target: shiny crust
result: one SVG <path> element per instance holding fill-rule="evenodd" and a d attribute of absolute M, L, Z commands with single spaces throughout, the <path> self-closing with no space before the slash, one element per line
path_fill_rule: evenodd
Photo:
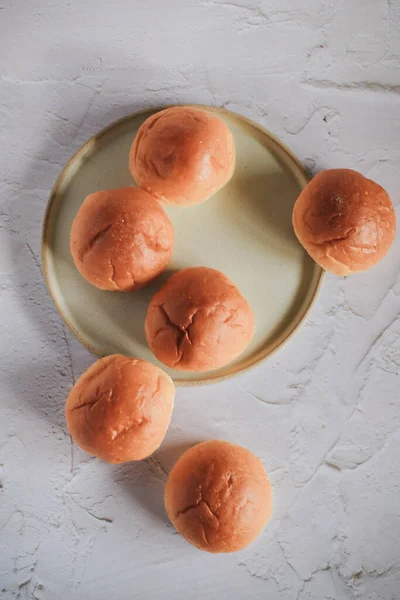
<path fill-rule="evenodd" d="M 164 210 L 157 201 L 144 191 L 133 187 L 102 191 L 91 194 L 85 199 L 76 216 L 71 229 L 70 248 L 76 267 L 82 276 L 93 285 L 103 290 L 122 291 L 133 291 L 146 285 L 166 268 L 172 255 L 174 236 L 173 226 Z"/>
<path fill-rule="evenodd" d="M 118 463 L 142 459 L 153 453 L 160 445 L 168 428 L 173 408 L 175 389 L 170 377 L 160 369 L 144 361 L 128 358 L 121 355 L 111 355 L 97 361 L 79 378 L 67 398 L 65 411 L 68 430 L 71 436 L 83 450 L 109 463 Z"/>
<path fill-rule="evenodd" d="M 178 370 L 205 371 L 215 369 L 226 365 L 240 355 L 250 342 L 254 331 L 254 319 L 251 307 L 235 285 L 219 271 L 204 267 L 194 267 L 179 271 L 170 278 L 165 285 L 151 300 L 145 322 L 145 332 L 150 347 L 157 358 L 166 365 Z"/>
<path fill-rule="evenodd" d="M 159 112 L 148 118 L 140 128 L 133 142 L 129 159 L 129 168 L 136 183 L 159 200 L 180 205 L 193 205 L 204 201 L 224 186 L 233 174 L 235 166 L 235 148 L 233 136 L 224 121 L 212 113 L 202 109 L 191 107 L 172 107 Z"/>
<path fill-rule="evenodd" d="M 246 449 L 224 441 L 213 440 L 198 444 L 184 453 L 173 468 L 167 482 L 165 492 L 165 504 L 168 515 L 175 528 L 192 544 L 198 548 L 212 553 L 223 552 L 232 552 L 245 548 L 260 534 L 272 514 L 272 490 L 265 468 L 259 459 Z"/>
<path fill-rule="evenodd" d="M 378 263 L 386 254 L 394 240 L 396 229 L 396 217 L 390 197 L 382 187 L 355 171 L 344 169 L 333 169 L 318 173 L 301 193 L 295 204 L 293 212 L 293 227 L 300 242 L 315 261 L 327 271 L 343 276 L 366 270 Z"/>

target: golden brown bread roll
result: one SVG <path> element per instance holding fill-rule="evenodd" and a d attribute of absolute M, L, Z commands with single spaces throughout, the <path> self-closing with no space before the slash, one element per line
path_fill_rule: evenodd
<path fill-rule="evenodd" d="M 213 440 L 200 443 L 185 452 L 176 463 L 169 476 L 165 491 L 165 504 L 168 515 L 175 528 L 192 544 L 198 548 L 212 553 L 237 551 L 246 547 L 260 534 L 270 517 L 272 510 L 272 490 L 265 468 L 259 459 L 247 449 L 224 441 Z"/>
<path fill-rule="evenodd" d="M 383 258 L 389 249 L 394 239 L 396 228 L 396 218 L 390 197 L 382 187 L 357 172 L 346 169 L 331 169 L 317 174 L 301 193 L 295 204 L 293 212 L 293 226 L 298 239 L 312 258 L 325 270 L 343 276 L 369 269 Z"/>
<path fill-rule="evenodd" d="M 191 205 L 203 202 L 225 185 L 233 174 L 235 166 L 235 148 L 233 136 L 224 121 L 211 112 L 191 106 L 179 106 L 165 109 L 149 117 L 141 126 L 135 138 L 130 152 L 129 165 L 131 173 L 137 185 L 146 190 L 156 198 L 165 202 L 183 205 Z"/>
<path fill-rule="evenodd" d="M 152 299 L 149 306 L 145 322 L 146 336 L 151 349 L 157 358 L 166 365 L 179 370 L 204 371 L 224 366 L 236 358 L 248 345 L 254 333 L 254 319 L 251 307 L 235 285 L 222 273 L 214 269 L 203 267 L 193 267 L 176 272 Z"/>
<path fill-rule="evenodd" d="M 118 355 L 111 355 L 97 361 L 79 378 L 67 398 L 65 411 L 68 430 L 71 436 L 83 450 L 109 463 L 118 463 L 142 459 L 153 453 L 160 445 L 168 428 L 173 408 L 175 389 L 170 377 L 160 369 L 147 362 Z"/>
<path fill-rule="evenodd" d="M 160 204 L 145 191 L 132 187 L 96 192 L 87 197 L 80 208 L 72 225 L 70 244 L 71 251 L 76 267 L 82 276 L 93 285 L 103 290 L 131 291 L 141 288 L 161 273 L 167 266 L 173 250 L 174 232 L 172 224 Z"/>

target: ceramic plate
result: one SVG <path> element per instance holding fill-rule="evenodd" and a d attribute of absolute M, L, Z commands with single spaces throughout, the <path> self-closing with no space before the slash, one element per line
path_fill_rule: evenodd
<path fill-rule="evenodd" d="M 64 321 L 79 340 L 97 356 L 119 353 L 145 359 L 161 366 L 172 376 L 176 384 L 188 385 L 209 383 L 240 372 L 264 359 L 287 341 L 305 317 L 317 293 L 322 274 L 321 269 L 309 258 L 294 235 L 291 218 L 294 201 L 308 180 L 304 168 L 279 140 L 255 123 L 223 109 L 202 107 L 214 112 L 227 122 L 235 138 L 237 157 L 236 171 L 230 182 L 206 203 L 192 207 L 165 207 L 175 227 L 175 244 L 173 257 L 167 272 L 145 289 L 134 293 L 103 292 L 88 284 L 75 269 L 69 249 L 69 238 L 72 222 L 85 197 L 91 192 L 134 185 L 128 169 L 128 154 L 135 134 L 144 120 L 159 109 L 153 109 L 132 115 L 114 123 L 88 141 L 72 158 L 62 172 L 52 192 L 47 208 L 43 227 L 42 254 L 43 271 L 49 291 Z M 237 285 L 253 307 L 256 327 L 252 344 L 236 361 L 221 369 L 204 373 L 174 371 L 161 365 L 152 354 L 147 344 L 144 331 L 144 321 L 149 300 L 172 272 L 189 266 L 208 266 L 221 270 Z"/>

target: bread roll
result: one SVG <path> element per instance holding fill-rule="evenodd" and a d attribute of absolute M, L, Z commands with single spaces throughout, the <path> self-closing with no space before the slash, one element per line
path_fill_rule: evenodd
<path fill-rule="evenodd" d="M 182 205 L 191 205 L 203 202 L 225 185 L 233 175 L 235 164 L 235 149 L 233 136 L 224 121 L 211 112 L 190 106 L 182 106 L 165 109 L 149 117 L 140 128 L 131 148 L 129 163 L 131 173 L 137 185 L 144 189 L 161 201 Z"/>
<path fill-rule="evenodd" d="M 252 337 L 254 329 L 254 318 L 250 306 L 238 289 L 227 277 L 217 270 L 204 267 L 193 267 L 176 272 L 152 299 L 149 306 L 145 322 L 146 336 L 151 349 L 157 358 L 166 365 L 175 369 L 193 371 L 206 371 L 224 366 L 239 356 L 248 345 Z"/>
<path fill-rule="evenodd" d="M 87 197 L 80 208 L 72 225 L 70 243 L 71 251 L 76 267 L 82 276 L 93 285 L 103 290 L 131 291 L 143 287 L 160 274 L 168 265 L 173 249 L 174 233 L 172 224 L 160 204 L 144 191 L 137 188 L 128 187 L 120 189 L 96 192 Z"/>
<path fill-rule="evenodd" d="M 97 361 L 79 378 L 67 398 L 65 411 L 68 430 L 71 436 L 83 450 L 109 463 L 118 463 L 142 459 L 152 454 L 160 445 L 168 428 L 174 403 L 175 388 L 169 376 L 160 369 L 150 363 L 118 355 L 111 355 Z"/>
<path fill-rule="evenodd" d="M 332 169 L 317 174 L 301 193 L 295 204 L 293 212 L 293 226 L 298 239 L 312 258 L 324 269 L 338 275 L 344 276 L 369 269 L 382 259 L 389 249 L 394 239 L 396 227 L 396 218 L 390 197 L 382 187 L 357 172 L 346 169 Z"/>
<path fill-rule="evenodd" d="M 180 534 L 189 542 L 198 548 L 212 553 L 237 551 L 246 547 L 260 534 L 270 517 L 272 510 L 272 495 L 271 486 L 262 462 L 247 449 L 224 441 L 213 440 L 200 443 L 184 453 L 177 462 L 170 473 L 165 490 L 165 505 L 170 520 Z"/>

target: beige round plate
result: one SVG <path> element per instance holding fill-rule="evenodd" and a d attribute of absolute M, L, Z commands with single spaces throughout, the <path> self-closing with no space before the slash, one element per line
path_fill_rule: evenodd
<path fill-rule="evenodd" d="M 72 158 L 61 173 L 49 200 L 43 226 L 42 251 L 43 272 L 49 291 L 64 321 L 80 341 L 97 356 L 119 353 L 148 360 L 163 367 L 173 378 L 176 384 L 187 385 L 210 383 L 240 372 L 265 358 L 287 341 L 305 317 L 317 293 L 322 274 L 321 269 L 308 257 L 294 235 L 291 218 L 294 201 L 308 180 L 304 168 L 282 143 L 257 124 L 223 109 L 203 107 L 215 112 L 227 122 L 235 138 L 237 154 L 237 165 L 232 181 L 206 203 L 192 207 L 165 207 L 175 227 L 175 247 L 169 270 L 147 288 L 135 293 L 103 292 L 88 284 L 75 269 L 69 249 L 69 238 L 72 222 L 85 196 L 94 191 L 134 185 L 128 169 L 129 149 L 138 128 L 147 117 L 161 109 L 152 109 L 129 116 L 111 125 L 88 141 Z M 147 344 L 144 332 L 144 321 L 149 300 L 171 272 L 185 267 L 201 265 L 213 267 L 222 271 L 237 285 L 253 307 L 256 325 L 254 338 L 249 348 L 239 359 L 224 368 L 205 373 L 188 373 L 165 368 L 153 356 Z"/>

